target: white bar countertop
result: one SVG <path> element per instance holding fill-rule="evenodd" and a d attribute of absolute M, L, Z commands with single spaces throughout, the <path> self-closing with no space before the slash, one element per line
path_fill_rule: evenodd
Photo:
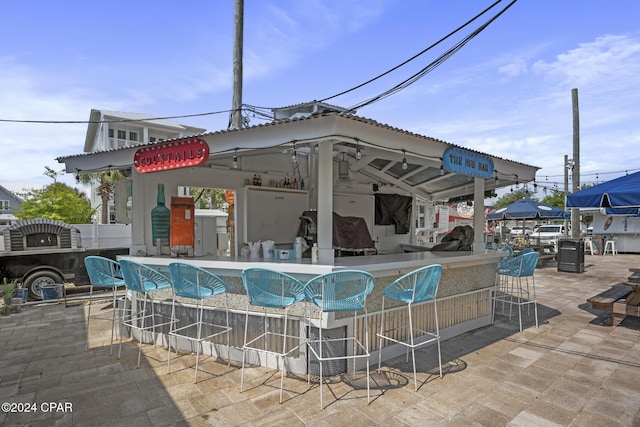
<path fill-rule="evenodd" d="M 497 263 L 504 253 L 498 251 L 490 250 L 478 253 L 466 252 L 421 252 L 399 253 L 380 255 L 336 257 L 333 265 L 311 263 L 311 258 L 304 258 L 297 260 L 278 260 L 258 258 L 240 257 L 219 257 L 215 256 L 193 257 L 169 257 L 153 256 L 149 257 L 124 255 L 117 258 L 124 258 L 152 266 L 167 266 L 173 262 L 184 262 L 213 271 L 217 274 L 222 276 L 239 277 L 244 268 L 260 266 L 296 276 L 310 277 L 342 269 L 354 269 L 370 272 L 375 277 L 394 276 L 401 275 L 420 267 L 433 264 L 440 264 L 446 269 Z"/>

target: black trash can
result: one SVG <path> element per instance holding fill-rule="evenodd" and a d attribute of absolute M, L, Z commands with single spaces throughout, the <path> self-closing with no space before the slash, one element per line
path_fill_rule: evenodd
<path fill-rule="evenodd" d="M 584 272 L 584 260 L 585 244 L 583 239 L 560 239 L 558 242 L 557 267 L 557 271 L 562 272 L 571 272 L 580 273 Z"/>

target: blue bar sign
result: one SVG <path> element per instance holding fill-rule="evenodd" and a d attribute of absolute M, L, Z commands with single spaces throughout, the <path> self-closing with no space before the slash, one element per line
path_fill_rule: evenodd
<path fill-rule="evenodd" d="M 443 166 L 446 171 L 468 176 L 488 179 L 494 177 L 494 166 L 493 159 L 489 156 L 484 155 L 474 152 L 455 147 L 448 147 L 443 154 Z"/>

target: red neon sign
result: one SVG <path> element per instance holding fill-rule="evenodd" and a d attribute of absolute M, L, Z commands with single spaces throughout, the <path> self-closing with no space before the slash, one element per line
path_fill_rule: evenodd
<path fill-rule="evenodd" d="M 134 167 L 140 173 L 157 172 L 171 170 L 181 168 L 198 166 L 207 160 L 209 156 L 209 145 L 204 141 L 197 138 L 190 138 L 185 140 L 163 143 L 138 149 L 134 156 Z"/>

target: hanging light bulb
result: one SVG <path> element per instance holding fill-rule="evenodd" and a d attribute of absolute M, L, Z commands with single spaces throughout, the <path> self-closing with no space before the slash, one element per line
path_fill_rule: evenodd
<path fill-rule="evenodd" d="M 445 172 L 443 164 L 441 164 L 440 167 L 440 176 L 443 176 Z"/>
<path fill-rule="evenodd" d="M 235 169 L 239 168 L 238 167 L 237 150 L 239 150 L 236 148 L 234 152 L 232 167 Z"/>
<path fill-rule="evenodd" d="M 404 149 L 402 149 L 403 155 L 402 164 L 402 168 L 403 170 L 407 170 L 408 169 L 408 165 L 406 157 L 406 150 Z"/>
<path fill-rule="evenodd" d="M 358 140 L 356 138 L 356 159 L 359 160 L 362 158 L 362 153 L 361 153 Z"/>
<path fill-rule="evenodd" d="M 297 161 L 297 154 L 295 144 L 294 142 L 293 145 L 292 157 L 291 159 L 293 163 L 296 163 Z"/>

